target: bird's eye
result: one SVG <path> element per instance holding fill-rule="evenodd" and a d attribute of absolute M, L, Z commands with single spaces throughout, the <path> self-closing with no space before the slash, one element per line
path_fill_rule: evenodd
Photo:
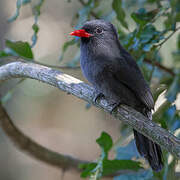
<path fill-rule="evenodd" d="M 95 32 L 98 34 L 100 34 L 104 31 L 100 28 L 96 28 Z"/>

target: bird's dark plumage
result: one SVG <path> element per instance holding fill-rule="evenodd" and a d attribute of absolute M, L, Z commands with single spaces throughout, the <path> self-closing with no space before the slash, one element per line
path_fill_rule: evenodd
<path fill-rule="evenodd" d="M 151 110 L 154 108 L 154 103 L 152 95 L 150 89 L 145 80 L 141 72 L 132 56 L 122 47 L 118 39 L 118 36 L 115 27 L 111 23 L 100 20 L 93 20 L 85 23 L 82 29 L 83 29 L 92 36 L 88 37 L 81 37 L 81 47 L 80 45 L 81 52 L 81 67 L 84 75 L 87 79 L 95 88 L 99 92 L 105 95 L 108 99 L 114 103 L 122 103 L 130 106 L 142 113 L 151 120 L 152 120 Z M 158 171 L 162 169 L 163 165 L 162 158 L 162 154 L 160 146 L 155 143 L 136 131 L 134 129 L 134 134 L 137 148 L 140 154 L 145 157 L 148 161 L 153 170 Z"/>

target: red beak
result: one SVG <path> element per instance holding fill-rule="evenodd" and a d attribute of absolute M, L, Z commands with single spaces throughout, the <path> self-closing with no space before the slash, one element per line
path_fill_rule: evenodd
<path fill-rule="evenodd" d="M 87 32 L 83 29 L 79 29 L 81 30 L 76 30 L 70 33 L 71 37 L 72 36 L 84 37 L 88 38 L 92 36 L 92 35 Z"/>

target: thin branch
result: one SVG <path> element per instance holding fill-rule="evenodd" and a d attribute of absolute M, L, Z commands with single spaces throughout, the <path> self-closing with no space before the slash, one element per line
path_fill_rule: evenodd
<path fill-rule="evenodd" d="M 169 34 L 170 35 L 166 37 L 162 42 L 155 46 L 160 48 L 158 50 L 161 48 L 164 43 L 168 40 L 179 30 L 180 30 L 180 26 L 178 27 L 174 30 L 173 31 L 173 32 Z"/>
<path fill-rule="evenodd" d="M 49 165 L 51 165 L 55 167 L 60 168 L 64 171 L 69 170 L 74 170 L 79 173 L 83 171 L 83 169 L 78 168 L 81 163 L 86 164 L 92 162 L 78 159 L 68 155 L 58 153 L 44 147 L 40 145 L 31 139 L 27 136 L 20 130 L 16 127 L 7 113 L 1 104 L 0 105 L 0 123 L 2 128 L 6 134 L 12 141 L 15 145 L 15 146 L 29 155 Z M 121 170 L 119 171 L 114 173 L 106 176 L 111 177 L 117 176 L 119 175 L 129 173 L 133 173 L 136 171 L 130 170 Z M 144 171 L 144 169 L 140 169 L 139 171 Z"/>
<path fill-rule="evenodd" d="M 84 100 L 97 106 L 110 113 L 114 105 L 110 105 L 105 98 L 101 98 L 97 104 L 94 104 L 94 90 L 92 87 L 73 77 L 56 70 L 43 66 L 31 63 L 13 62 L 0 67 L 0 80 L 7 80 L 13 78 L 20 78 L 24 77 L 38 80 L 56 87 L 66 92 Z M 179 159 L 180 157 L 180 140 L 171 133 L 162 128 L 155 123 L 149 120 L 140 113 L 129 107 L 122 104 L 117 110 L 112 113 L 113 116 L 120 120 L 129 125 L 138 131 L 160 145 L 166 150 L 170 152 Z"/>
<path fill-rule="evenodd" d="M 39 160 L 46 162 L 46 163 L 54 166 L 59 167 L 65 170 L 69 169 L 73 169 L 80 172 L 80 170 L 77 166 L 81 163 L 87 163 L 87 161 L 83 161 L 75 158 L 68 155 L 57 153 L 46 148 L 38 144 L 31 139 L 25 135 L 15 126 L 6 112 L 2 106 L 1 104 L 0 106 L 0 122 L 3 129 L 8 136 L 15 144 L 18 148 L 34 157 Z"/>
<path fill-rule="evenodd" d="M 156 67 L 157 67 L 163 70 L 173 76 L 175 76 L 175 74 L 171 69 L 166 67 L 162 65 L 156 61 L 154 61 Z M 151 64 L 152 65 L 153 64 L 152 60 L 150 60 L 146 58 L 143 60 L 147 63 Z"/>

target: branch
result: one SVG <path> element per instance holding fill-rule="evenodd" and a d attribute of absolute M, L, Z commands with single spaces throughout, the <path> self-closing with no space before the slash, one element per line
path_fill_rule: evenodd
<path fill-rule="evenodd" d="M 162 42 L 155 46 L 159 47 L 159 50 L 163 44 L 168 40 L 179 30 L 180 30 L 180 26 L 178 27 L 174 30 L 173 31 L 173 32 L 169 34 L 170 35 L 166 37 Z"/>
<path fill-rule="evenodd" d="M 146 58 L 143 60 L 147 63 L 151 64 L 152 66 L 153 62 L 155 66 L 159 68 L 173 76 L 175 76 L 175 74 L 171 69 L 166 67 L 162 65 L 156 61 L 154 61 L 150 60 Z"/>
<path fill-rule="evenodd" d="M 50 165 L 52 165 L 55 167 L 60 168 L 64 170 L 74 170 L 77 172 L 81 172 L 84 170 L 79 168 L 78 168 L 81 163 L 86 164 L 91 162 L 78 159 L 68 155 L 58 153 L 48 149 L 47 148 L 40 145 L 28 137 L 16 127 L 5 110 L 1 104 L 0 105 L 0 120 L 1 126 L 4 131 L 6 134 L 20 150 L 24 151 L 32 157 Z M 117 176 L 123 174 L 132 173 L 136 172 L 132 170 L 120 170 L 120 171 L 107 175 L 108 177 L 112 177 Z M 144 169 L 140 169 L 139 172 L 144 171 Z"/>
<path fill-rule="evenodd" d="M 66 74 L 62 73 L 58 70 L 54 70 L 45 66 L 43 66 L 31 63 L 17 62 L 13 62 L 0 67 L 0 80 L 7 80 L 13 78 L 20 78 L 24 77 L 38 80 L 56 87 L 66 92 L 84 100 L 97 106 L 110 113 L 113 107 L 113 105 L 108 104 L 107 99 L 101 98 L 97 104 L 94 104 L 93 100 L 94 98 L 94 89 L 90 86 L 75 78 Z M 176 157 L 180 159 L 180 140 L 171 133 L 162 128 L 155 123 L 149 120 L 140 113 L 136 111 L 130 107 L 122 105 L 116 111 L 112 113 L 113 116 L 120 120 L 129 125 L 138 131 L 160 145 L 165 149 L 170 152 Z"/>
<path fill-rule="evenodd" d="M 39 160 L 46 162 L 46 163 L 54 166 L 59 167 L 65 170 L 69 169 L 73 169 L 80 172 L 80 170 L 77 166 L 81 163 L 87 163 L 87 161 L 83 161 L 72 157 L 71 156 L 58 153 L 57 153 L 46 148 L 38 144 L 25 135 L 15 126 L 6 112 L 2 106 L 1 104 L 0 106 L 0 122 L 3 129 L 8 136 L 15 144 L 18 148 L 22 150 Z"/>

